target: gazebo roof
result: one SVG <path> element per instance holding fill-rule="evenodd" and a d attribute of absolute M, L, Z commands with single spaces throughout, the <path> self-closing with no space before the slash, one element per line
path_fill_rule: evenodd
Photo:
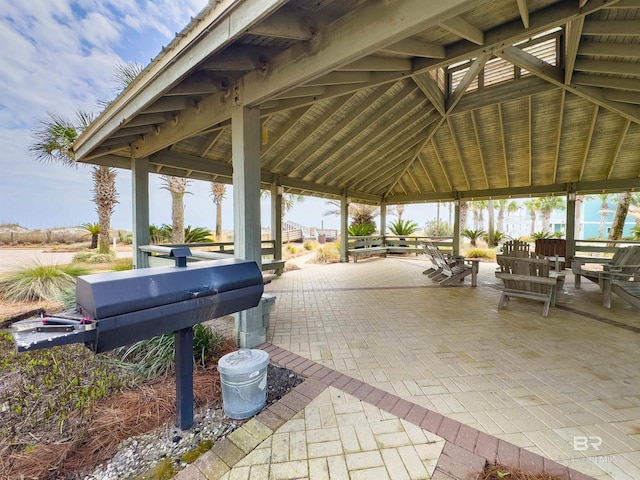
<path fill-rule="evenodd" d="M 370 203 L 403 203 L 464 198 L 640 188 L 640 0 L 453 0 L 445 2 L 352 0 L 224 0 L 210 3 L 105 110 L 77 141 L 74 149 L 80 161 L 130 169 L 131 157 L 149 157 L 153 172 L 221 182 L 231 182 L 231 111 L 238 105 L 260 108 L 263 127 L 262 179 L 266 184 L 276 179 L 287 191 L 334 197 L 346 194 L 355 201 Z"/>

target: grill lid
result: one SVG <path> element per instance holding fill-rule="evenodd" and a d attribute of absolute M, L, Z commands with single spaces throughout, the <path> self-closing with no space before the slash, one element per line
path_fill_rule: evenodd
<path fill-rule="evenodd" d="M 76 288 L 76 302 L 84 314 L 99 319 L 193 299 L 198 297 L 226 292 L 263 284 L 263 276 L 256 262 L 239 259 L 225 259 L 190 263 L 185 267 L 160 267 L 118 272 L 111 272 L 78 277 Z"/>

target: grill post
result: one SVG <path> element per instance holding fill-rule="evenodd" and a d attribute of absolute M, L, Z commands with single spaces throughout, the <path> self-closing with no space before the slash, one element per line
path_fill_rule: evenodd
<path fill-rule="evenodd" d="M 189 429 L 193 423 L 193 328 L 190 327 L 174 332 L 175 346 L 175 354 L 174 358 L 176 374 L 176 413 L 177 411 L 176 423 L 179 428 L 183 430 Z"/>

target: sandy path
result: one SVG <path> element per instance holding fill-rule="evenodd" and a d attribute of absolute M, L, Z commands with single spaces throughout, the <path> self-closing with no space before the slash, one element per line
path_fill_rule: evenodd
<path fill-rule="evenodd" d="M 43 249 L 22 249 L 0 248 L 0 272 L 5 271 L 9 271 L 17 267 L 26 263 L 32 263 L 36 262 L 45 265 L 54 265 L 71 263 L 76 252 L 47 252 Z M 131 257 L 131 251 L 118 251 L 118 258 Z"/>

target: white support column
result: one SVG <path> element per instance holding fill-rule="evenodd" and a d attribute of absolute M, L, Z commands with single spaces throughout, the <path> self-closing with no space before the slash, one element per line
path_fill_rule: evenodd
<path fill-rule="evenodd" d="M 386 236 L 386 222 L 387 206 L 386 202 L 382 202 L 380 205 L 380 227 L 379 231 L 382 236 Z"/>
<path fill-rule="evenodd" d="M 459 255 L 460 249 L 460 205 L 461 201 L 458 197 L 454 202 L 454 209 L 453 232 L 453 255 Z"/>
<path fill-rule="evenodd" d="M 254 261 L 261 267 L 261 230 L 260 207 L 260 156 L 261 134 L 259 108 L 235 107 L 232 113 L 232 153 L 233 175 L 234 225 L 234 245 L 235 257 Z M 262 307 L 260 303 L 256 308 L 239 312 L 236 316 L 236 327 L 239 346 L 243 348 L 252 348 L 266 341 L 266 329 L 262 314 Z"/>
<path fill-rule="evenodd" d="M 140 252 L 139 247 L 150 243 L 149 223 L 149 164 L 148 157 L 143 158 L 131 158 L 132 184 L 132 199 L 133 209 L 132 216 L 133 220 L 132 224 L 133 228 L 133 261 L 135 269 L 144 268 L 148 267 L 148 258 L 147 254 Z"/>
<path fill-rule="evenodd" d="M 565 264 L 570 266 L 572 260 L 575 255 L 575 245 L 576 213 L 576 192 L 568 192 L 567 195 L 566 224 L 566 230 L 565 234 L 566 240 Z"/>
<path fill-rule="evenodd" d="M 282 194 L 283 196 L 282 188 L 278 183 L 277 176 L 274 175 L 274 180 L 271 185 L 271 237 L 274 241 L 274 245 L 275 249 L 274 254 L 274 260 L 282 260 Z"/>
<path fill-rule="evenodd" d="M 348 221 L 349 216 L 348 214 L 349 200 L 346 190 L 341 198 L 340 215 L 340 222 L 341 227 L 340 232 L 340 239 L 341 243 L 340 252 L 340 261 L 344 263 L 348 263 Z"/>

